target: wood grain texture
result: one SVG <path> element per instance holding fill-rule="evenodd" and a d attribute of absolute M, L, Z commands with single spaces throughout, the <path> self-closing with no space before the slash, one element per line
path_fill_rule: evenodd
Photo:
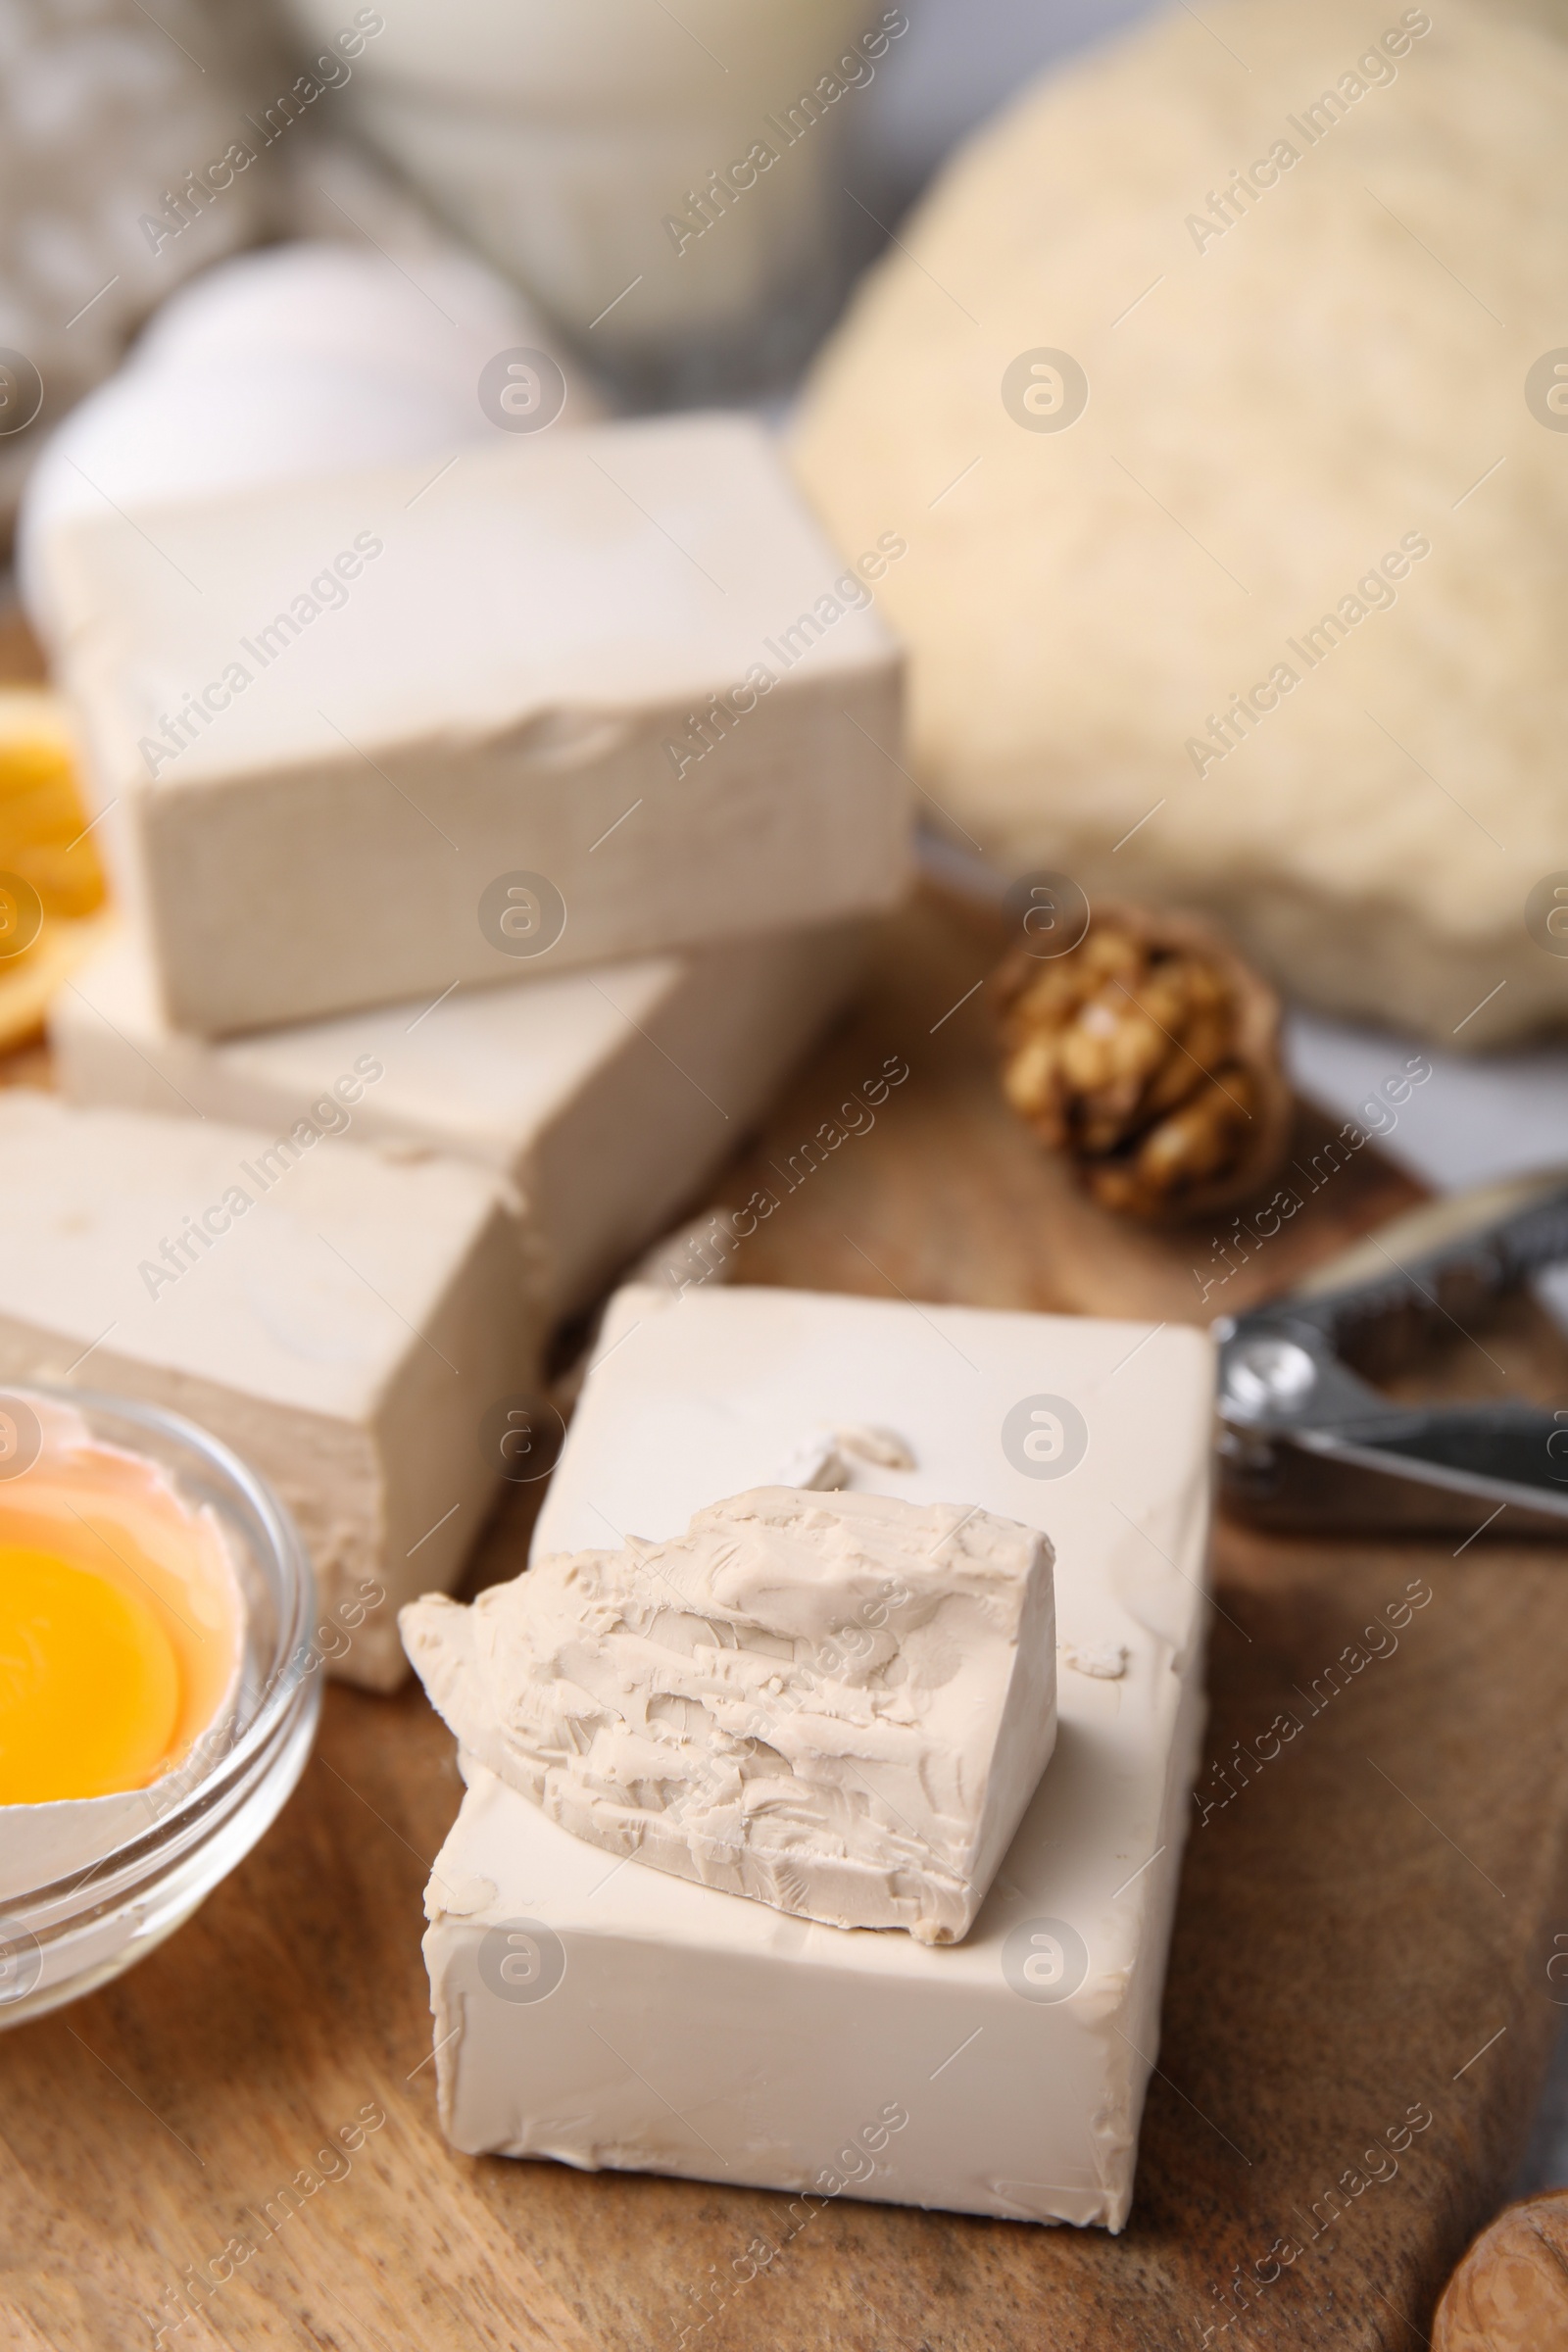
<path fill-rule="evenodd" d="M 1133 2219 L 1123 2237 L 837 2202 L 788 2237 L 785 2201 L 765 2193 L 452 2155 L 435 2127 L 418 1900 L 428 1865 L 460 1800 L 450 1740 L 421 1699 L 329 1690 L 318 1753 L 275 1829 L 188 1927 L 127 1978 L 65 2013 L 0 2035 L 0 2337 L 74 2352 L 153 2344 L 180 2277 L 238 2239 L 255 2249 L 167 2344 L 459 2351 L 472 2345 L 718 2352 L 1167 2352 L 1175 2345 L 1416 2347 L 1452 2263 L 1502 2193 L 1560 2014 L 1545 1967 L 1568 1925 L 1568 1765 L 1561 1699 L 1568 1559 L 1552 1548 L 1286 1543 L 1220 1526 L 1211 1645 L 1211 1722 L 1208 1812 L 1190 1839 Z M 734 1205 L 765 1184 L 779 1202 L 739 1255 L 736 1279 L 923 1298 L 1192 1320 L 1261 1297 L 1413 1197 L 1369 1148 L 1311 1190 L 1323 1124 L 1304 1114 L 1295 1147 L 1304 1208 L 1217 1286 L 1228 1221 L 1172 1236 L 1126 1232 L 1076 1199 L 998 1100 L 982 991 L 999 942 L 983 917 L 929 903 L 893 927 L 863 1008 L 821 1052 L 713 1195 Z M 1523 1308 L 1432 1361 L 1432 1381 L 1568 1397 L 1562 1351 Z M 802 1144 L 889 1057 L 909 1064 L 874 1123 L 791 1181 Z M 520 1566 L 534 1500 L 512 1494 L 480 1547 L 475 1582 Z M 317 2154 L 368 2107 L 386 2116 L 335 2180 Z M 1395 1634 L 1360 1639 L 1414 1579 L 1432 1595 Z M 301 2171 L 321 2183 L 272 2230 L 262 2217 Z M 1291 1708 L 1301 1727 L 1265 1761 L 1268 1726 Z"/>

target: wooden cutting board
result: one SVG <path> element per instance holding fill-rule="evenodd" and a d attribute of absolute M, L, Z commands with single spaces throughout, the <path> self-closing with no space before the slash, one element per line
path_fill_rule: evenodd
<path fill-rule="evenodd" d="M 1169 2352 L 1174 2345 L 1415 2347 L 1451 2263 L 1506 2186 L 1560 2012 L 1546 1963 L 1568 1940 L 1568 1772 L 1562 1695 L 1568 1642 L 1568 1558 L 1552 1548 L 1277 1542 L 1220 1526 L 1211 1633 L 1211 1760 L 1253 1752 L 1190 1839 L 1133 2219 L 1122 2236 L 836 2202 L 794 2232 L 783 2199 L 758 2192 L 451 2154 L 436 2129 L 419 1933 L 421 1886 L 460 1798 L 450 1740 L 421 1699 L 329 1691 L 319 1749 L 279 1824 L 187 1928 L 126 1979 L 62 2014 L 0 2035 L 0 2341 L 72 2352 L 153 2344 L 187 2266 L 239 2265 L 168 2344 L 371 2348 L 852 2352 Z M 1227 1221 L 1157 1238 L 1126 1231 L 1075 1200 L 1000 1105 L 979 984 L 998 949 L 986 918 L 931 901 L 892 927 L 862 1010 L 820 1054 L 713 1198 L 737 1204 L 892 1054 L 911 1070 L 876 1118 L 789 1195 L 739 1258 L 738 1279 L 984 1304 L 1194 1320 L 1255 1299 L 1413 1200 L 1414 1189 L 1368 1149 L 1309 1194 L 1324 1124 L 1305 1112 L 1296 1146 L 1306 1208 L 1220 1285 Z M 1426 1367 L 1432 1389 L 1568 1396 L 1564 1351 L 1522 1306 Z M 521 1567 L 529 1507 L 511 1498 L 481 1549 L 480 1582 Z M 324 2179 L 316 2151 L 362 2116 L 383 2117 L 338 2179 Z M 1351 1647 L 1415 1579 L 1432 1596 L 1396 1636 Z M 1304 1728 L 1265 1763 L 1256 1746 L 1287 1706 Z M 304 2204 L 270 2235 L 261 2215 L 297 2179 Z"/>

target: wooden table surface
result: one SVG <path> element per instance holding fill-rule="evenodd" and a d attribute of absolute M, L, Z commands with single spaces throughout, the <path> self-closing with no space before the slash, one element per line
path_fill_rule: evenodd
<path fill-rule="evenodd" d="M 127 1978 L 63 2013 L 0 2034 L 0 2341 L 71 2352 L 150 2345 L 178 2314 L 181 2277 L 212 2262 L 232 2273 L 165 2344 L 388 2348 L 857 2352 L 1168 2352 L 1173 2345 L 1416 2347 L 1446 2271 L 1507 2183 L 1559 2016 L 1546 1962 L 1568 1939 L 1568 1776 L 1562 1696 L 1568 1635 L 1568 1558 L 1552 1548 L 1268 1541 L 1222 1523 L 1217 1537 L 1207 1757 L 1221 1761 L 1294 1704 L 1305 1729 L 1191 1834 L 1132 2223 L 1121 2237 L 838 2201 L 789 2237 L 784 2200 L 766 2193 L 452 2154 L 437 2131 L 419 1935 L 422 1883 L 461 1797 L 450 1739 L 415 1690 L 391 1700 L 331 1689 L 318 1752 L 277 1826 L 182 1932 Z M 911 1066 L 870 1132 L 844 1145 L 741 1250 L 737 1279 L 930 1299 L 1192 1320 L 1260 1298 L 1414 1196 L 1367 1147 L 1204 1304 L 1219 1225 L 1158 1238 L 1125 1231 L 1074 1199 L 999 1103 L 978 980 L 997 953 L 984 918 L 930 902 L 893 926 L 859 1013 L 825 1045 L 713 1198 L 740 1203 L 766 1158 L 790 1152 L 890 1054 Z M 1433 1388 L 1568 1396 L 1563 1353 L 1522 1306 L 1425 1368 Z M 1432 1599 L 1310 1715 L 1301 1697 L 1414 1577 Z M 511 1496 L 481 1547 L 478 1582 L 523 1562 L 528 1505 Z M 374 2125 L 343 2170 L 317 2154 L 361 2120 Z M 293 2180 L 303 2204 L 270 2233 L 261 2215 Z M 1306 1166 L 1323 1131 L 1305 1112 L 1297 1156 Z"/>

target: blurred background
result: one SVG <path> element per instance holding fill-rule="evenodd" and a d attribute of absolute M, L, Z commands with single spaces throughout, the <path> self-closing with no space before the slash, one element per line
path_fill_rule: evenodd
<path fill-rule="evenodd" d="M 43 428 L 118 367 L 135 334 L 177 287 L 227 256 L 306 235 L 434 249 L 448 228 L 512 271 L 533 297 L 561 296 L 564 325 L 588 326 L 562 276 L 559 188 L 536 200 L 549 162 L 514 163 L 522 186 L 511 204 L 494 203 L 507 161 L 470 175 L 477 124 L 515 148 L 519 129 L 559 148 L 577 136 L 588 203 L 613 214 L 612 174 L 632 171 L 616 115 L 642 114 L 649 66 L 662 67 L 692 122 L 669 124 L 647 173 L 656 199 L 672 200 L 718 155 L 730 118 L 746 125 L 754 89 L 730 98 L 736 69 L 671 17 L 637 11 L 653 59 L 638 57 L 623 88 L 598 78 L 594 45 L 541 41 L 537 11 L 394 9 L 312 108 L 267 118 L 353 12 L 331 0 L 240 7 L 223 0 L 171 0 L 154 15 L 131 0 L 8 0 L 0 16 L 5 139 L 0 155 L 0 334 L 44 376 Z M 839 171 L 867 210 L 828 188 L 826 228 L 813 217 L 808 292 L 773 348 L 760 353 L 743 324 L 702 356 L 698 397 L 726 397 L 787 386 L 844 298 L 855 262 L 876 249 L 950 149 L 1039 69 L 1133 18 L 1145 2 L 910 0 L 906 25 L 829 131 Z M 763 84 L 767 102 L 800 78 L 860 14 L 818 4 L 797 12 L 805 37 Z M 188 173 L 241 139 L 255 161 L 225 175 L 221 204 L 191 195 Z M 642 319 L 634 307 L 632 336 L 594 355 L 612 373 L 626 368 L 638 406 L 667 388 L 630 368 Z M 155 251 L 142 221 L 184 184 L 187 217 Z M 9 509 L 44 436 L 36 428 L 6 455 Z M 496 60 L 514 65 L 512 104 L 498 105 Z M 726 10 L 687 11 L 720 42 Z M 629 253 L 650 224 L 638 218 L 620 231 Z M 661 260 L 657 223 L 639 258 Z"/>

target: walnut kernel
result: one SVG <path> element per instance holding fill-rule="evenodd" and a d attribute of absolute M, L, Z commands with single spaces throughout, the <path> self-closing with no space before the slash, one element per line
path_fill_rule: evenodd
<path fill-rule="evenodd" d="M 1004 962 L 993 986 L 1004 1041 L 1003 1088 L 1008 1102 L 1046 1145 L 1069 1157 L 1089 1194 L 1109 1209 L 1152 1220 L 1220 1208 L 1251 1192 L 1280 1163 L 1289 1130 L 1291 1096 L 1279 1061 L 1279 1004 L 1271 989 L 1211 932 L 1192 918 L 1129 906 L 1102 905 L 1078 947 L 1045 961 L 1020 948 Z"/>

